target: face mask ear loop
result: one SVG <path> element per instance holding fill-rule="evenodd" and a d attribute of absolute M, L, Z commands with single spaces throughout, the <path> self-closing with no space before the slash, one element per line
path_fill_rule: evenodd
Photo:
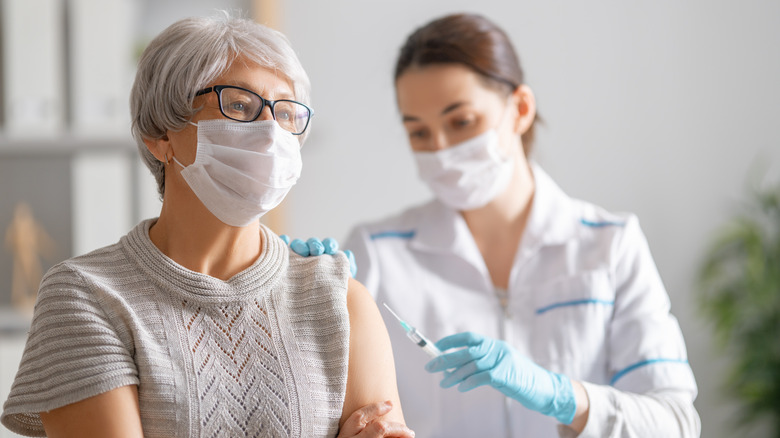
<path fill-rule="evenodd" d="M 166 165 L 170 165 L 170 162 L 166 152 L 165 154 L 164 152 L 165 163 Z M 198 126 L 198 124 L 191 121 L 187 122 L 197 128 Z M 182 168 L 186 167 L 180 164 L 182 163 L 178 163 L 178 159 L 177 161 L 173 155 L 170 157 L 173 158 Z"/>

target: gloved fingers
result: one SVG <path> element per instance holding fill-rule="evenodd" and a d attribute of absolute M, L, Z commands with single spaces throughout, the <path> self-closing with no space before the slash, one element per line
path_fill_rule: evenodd
<path fill-rule="evenodd" d="M 445 371 L 444 376 L 445 376 L 440 382 L 440 387 L 445 388 L 449 388 L 460 383 L 469 377 L 481 371 L 478 367 L 477 362 L 473 361 L 467 363 L 462 366 L 451 371 Z"/>
<path fill-rule="evenodd" d="M 355 258 L 353 252 L 350 250 L 344 250 L 344 252 L 348 259 L 350 264 L 350 272 L 353 279 L 356 275 L 357 271 L 357 267 Z"/>
<path fill-rule="evenodd" d="M 290 242 L 288 235 L 280 235 L 280 237 L 288 244 L 292 251 L 299 255 L 304 257 L 313 256 L 317 256 L 325 254 L 334 255 L 338 252 L 338 242 L 332 238 L 327 238 L 321 241 L 316 238 L 310 238 L 305 242 L 300 239 L 295 239 Z M 353 279 L 357 272 L 357 267 L 354 255 L 351 250 L 345 250 L 344 252 L 348 259 L 350 264 L 350 272 Z"/>
<path fill-rule="evenodd" d="M 457 389 L 460 392 L 466 392 L 480 386 L 489 385 L 493 383 L 494 379 L 490 369 L 489 370 L 481 371 L 471 375 L 461 382 Z"/>
<path fill-rule="evenodd" d="M 319 239 L 311 237 L 307 240 L 307 244 L 309 248 L 309 254 L 312 256 L 319 256 L 325 254 L 325 249 L 323 243 Z"/>
<path fill-rule="evenodd" d="M 325 238 L 322 242 L 324 249 L 325 254 L 333 255 L 337 253 L 339 247 L 338 243 L 335 239 L 328 237 L 330 238 Z"/>
<path fill-rule="evenodd" d="M 479 345 L 486 339 L 484 336 L 471 332 L 463 332 L 444 337 L 435 343 L 436 345 L 442 352 L 452 348 L 467 347 Z"/>
<path fill-rule="evenodd" d="M 468 363 L 481 358 L 478 350 L 470 347 L 462 349 L 449 353 L 442 354 L 428 362 L 425 366 L 426 371 L 433 373 L 455 368 L 459 368 Z"/>
<path fill-rule="evenodd" d="M 304 242 L 300 239 L 294 239 L 289 245 L 292 250 L 297 254 L 301 256 L 306 257 L 310 255 L 309 247 L 306 242 Z"/>

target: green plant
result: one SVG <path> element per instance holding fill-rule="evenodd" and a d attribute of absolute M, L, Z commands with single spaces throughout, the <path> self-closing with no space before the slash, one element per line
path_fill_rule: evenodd
<path fill-rule="evenodd" d="M 705 317 L 714 324 L 716 340 L 723 351 L 730 353 L 733 361 L 724 389 L 741 404 L 736 420 L 737 425 L 744 428 L 766 420 L 772 423 L 775 438 L 780 436 L 780 185 L 763 189 L 757 183 L 750 191 L 749 199 L 741 212 L 724 226 L 707 255 L 699 275 L 701 309 Z"/>

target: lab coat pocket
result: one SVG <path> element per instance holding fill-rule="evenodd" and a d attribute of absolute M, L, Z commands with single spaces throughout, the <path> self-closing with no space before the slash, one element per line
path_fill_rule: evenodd
<path fill-rule="evenodd" d="M 536 286 L 529 286 L 534 305 L 531 339 L 531 353 L 540 365 L 552 371 L 564 373 L 576 378 L 597 378 L 606 368 L 608 330 L 614 307 L 614 285 L 608 270 L 596 270 L 559 278 Z"/>

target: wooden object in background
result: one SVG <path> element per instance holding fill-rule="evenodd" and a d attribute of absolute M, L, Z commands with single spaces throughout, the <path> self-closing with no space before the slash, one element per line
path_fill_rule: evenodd
<path fill-rule="evenodd" d="M 252 18 L 257 22 L 282 32 L 281 25 L 281 5 L 279 0 L 252 0 Z M 261 221 L 275 232 L 279 234 L 286 234 L 286 207 L 288 195 L 285 200 L 281 204 L 261 218 Z"/>

